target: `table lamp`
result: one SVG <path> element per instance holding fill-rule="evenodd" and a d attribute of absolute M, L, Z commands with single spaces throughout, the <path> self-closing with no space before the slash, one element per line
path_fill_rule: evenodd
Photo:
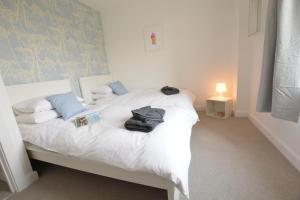
<path fill-rule="evenodd" d="M 227 90 L 226 84 L 224 83 L 217 83 L 216 86 L 216 92 L 218 92 L 220 97 L 223 97 L 223 92 L 226 92 Z"/>

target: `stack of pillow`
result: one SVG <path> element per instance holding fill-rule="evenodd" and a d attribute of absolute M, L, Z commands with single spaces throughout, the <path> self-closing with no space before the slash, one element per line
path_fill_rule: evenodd
<path fill-rule="evenodd" d="M 91 90 L 92 95 L 91 97 L 93 101 L 97 101 L 97 100 L 106 98 L 114 96 L 112 89 L 108 86 L 106 85 L 104 85 L 96 89 Z"/>
<path fill-rule="evenodd" d="M 71 91 L 69 93 L 53 95 L 48 97 L 42 98 L 36 98 L 24 101 L 13 105 L 13 109 L 16 115 L 16 119 L 18 123 L 33 124 L 37 124 L 42 123 L 61 117 L 65 120 L 68 120 L 77 115 L 87 110 L 83 99 L 75 96 Z M 92 100 L 96 101 L 104 98 L 118 96 L 126 94 L 128 91 L 120 81 L 116 81 L 103 86 L 96 89 L 92 90 Z"/>
<path fill-rule="evenodd" d="M 28 100 L 13 105 L 13 109 L 16 115 L 16 120 L 18 123 L 35 124 L 42 123 L 59 117 L 59 115 L 54 109 L 50 102 L 44 98 L 36 98 Z"/>
<path fill-rule="evenodd" d="M 92 100 L 95 101 L 106 98 L 111 97 L 124 95 L 124 94 L 128 93 L 127 89 L 125 87 L 120 81 L 115 81 L 117 82 L 112 82 L 102 86 L 96 89 L 91 90 L 92 96 Z"/>
<path fill-rule="evenodd" d="M 13 105 L 13 109 L 16 116 L 16 122 L 24 124 L 37 124 L 42 123 L 61 117 L 66 120 L 77 114 L 86 110 L 83 98 L 77 97 L 72 93 L 67 93 L 65 94 L 61 94 L 50 96 L 46 98 L 42 98 L 44 97 L 30 99 Z"/>

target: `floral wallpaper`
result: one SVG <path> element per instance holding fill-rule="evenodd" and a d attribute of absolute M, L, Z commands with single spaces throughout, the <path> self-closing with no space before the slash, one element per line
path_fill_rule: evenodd
<path fill-rule="evenodd" d="M 84 76 L 103 74 L 108 73 L 107 61 L 104 43 L 102 26 L 99 12 L 82 4 L 77 0 L 0 0 L 0 71 L 6 85 L 10 85 L 70 78 L 75 92 L 80 93 L 78 78 Z"/>

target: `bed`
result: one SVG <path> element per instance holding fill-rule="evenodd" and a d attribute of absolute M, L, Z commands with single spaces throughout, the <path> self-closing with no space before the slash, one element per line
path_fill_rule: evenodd
<path fill-rule="evenodd" d="M 99 127 L 95 128 L 96 132 L 101 129 L 101 138 L 96 134 L 86 137 L 80 132 L 81 140 L 92 145 L 78 146 L 61 143 L 57 146 L 65 146 L 69 148 L 53 149 L 52 143 L 37 143 L 36 140 L 41 140 L 42 130 L 37 127 L 25 126 L 20 126 L 24 141 L 31 141 L 25 145 L 31 158 L 100 175 L 131 182 L 163 189 L 168 190 L 168 200 L 178 200 L 181 192 L 188 197 L 188 170 L 190 159 L 189 141 L 191 132 L 191 128 L 197 120 L 196 114 L 192 112 L 192 104 L 187 102 L 180 106 L 177 102 L 189 101 L 188 93 L 182 95 L 182 101 L 175 98 L 171 101 L 157 91 L 153 90 L 146 91 L 137 91 L 131 92 L 123 97 L 107 101 L 97 102 L 96 108 L 101 110 L 103 121 Z M 166 125 L 157 128 L 150 135 L 135 132 L 131 133 L 123 128 L 122 124 L 128 117 L 131 109 L 144 105 L 145 103 L 154 106 L 160 106 L 166 109 Z M 7 88 L 12 104 L 32 97 L 43 96 L 71 91 L 70 80 L 62 80 L 43 83 L 36 83 L 16 86 L 12 86 Z M 105 84 L 112 79 L 110 75 L 93 77 L 87 77 L 80 80 L 83 97 L 88 103 L 91 101 L 90 94 L 90 90 L 94 87 Z M 189 122 L 177 127 L 172 124 L 168 125 L 168 121 L 175 120 L 177 124 L 182 120 L 186 120 L 181 116 L 190 117 Z M 57 142 L 66 141 L 73 141 L 69 134 L 62 134 L 58 130 L 57 134 L 65 136 Z M 111 151 L 110 146 L 114 146 L 118 151 Z M 117 137 L 121 142 L 116 141 Z M 45 134 L 46 138 L 50 135 Z M 159 134 L 163 132 L 167 134 Z M 53 141 L 52 137 L 49 141 Z"/>

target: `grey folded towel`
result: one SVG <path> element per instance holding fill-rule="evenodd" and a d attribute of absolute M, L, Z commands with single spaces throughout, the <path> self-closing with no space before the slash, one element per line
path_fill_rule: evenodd
<path fill-rule="evenodd" d="M 131 111 L 133 115 L 134 118 L 142 121 L 145 122 L 148 120 L 163 122 L 163 119 L 165 112 L 163 109 L 157 108 L 151 108 L 151 106 L 145 106 L 147 107 L 142 107 L 142 108 Z"/>
<path fill-rule="evenodd" d="M 166 112 L 162 109 L 156 108 L 151 108 L 150 106 L 146 106 L 132 111 L 133 117 L 126 121 L 124 126 L 125 126 L 126 129 L 133 131 L 150 132 L 160 123 L 164 122 L 163 118 L 165 113 Z"/>
<path fill-rule="evenodd" d="M 178 89 L 174 87 L 164 86 L 166 87 L 161 88 L 161 92 L 167 95 L 171 95 L 178 94 L 180 92 L 179 89 Z"/>
<path fill-rule="evenodd" d="M 129 130 L 134 131 L 146 132 L 146 133 L 150 132 L 161 122 L 157 121 L 153 120 L 155 121 L 150 120 L 146 121 L 142 121 L 134 118 L 133 116 L 132 118 L 131 118 L 125 122 L 125 128 Z"/>

